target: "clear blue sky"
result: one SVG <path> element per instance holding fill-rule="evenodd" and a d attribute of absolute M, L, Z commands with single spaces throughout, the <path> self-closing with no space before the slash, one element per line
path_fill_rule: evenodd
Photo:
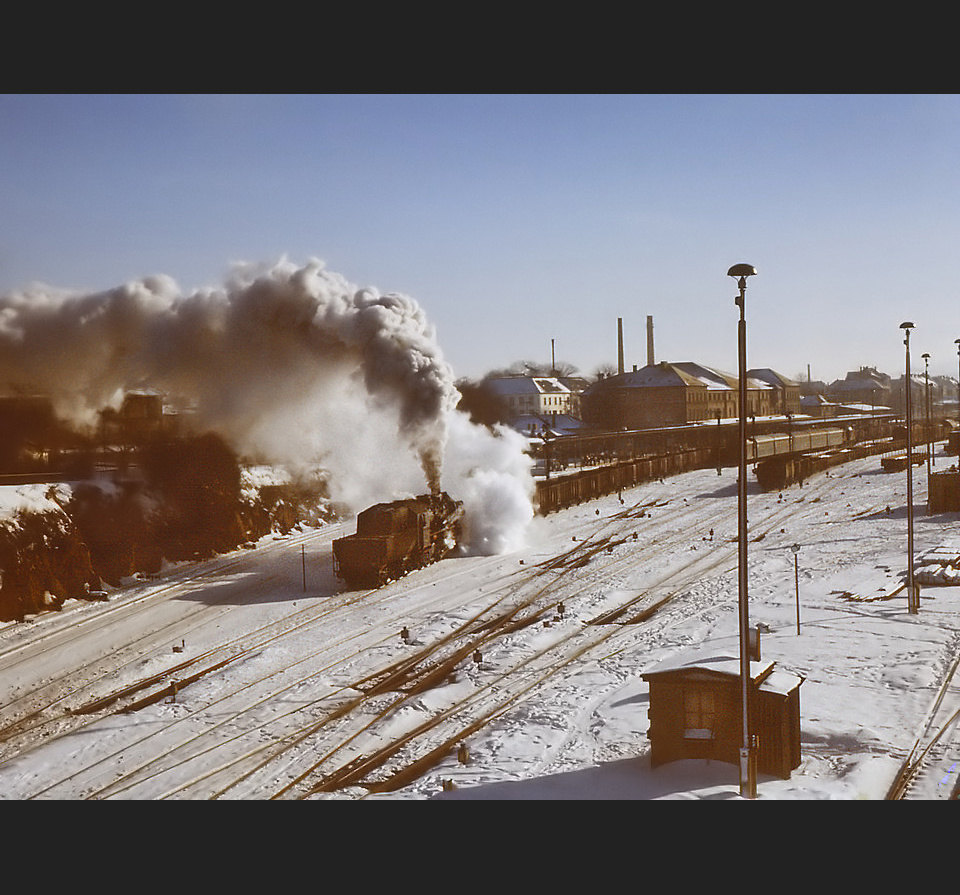
<path fill-rule="evenodd" d="M 748 364 L 829 381 L 867 364 L 897 376 L 904 367 L 901 321 L 916 323 L 911 342 L 914 371 L 929 351 L 932 372 L 957 376 L 960 329 L 960 96 L 948 95 L 7 95 L 0 96 L 0 293 L 19 290 L 38 280 L 60 288 L 96 291 L 156 273 L 170 274 L 185 292 L 222 283 L 231 262 L 317 259 L 359 286 L 406 293 L 423 305 L 456 376 L 476 377 L 520 359 L 549 362 L 553 339 L 557 358 L 590 375 L 601 364 L 616 364 L 616 320 L 623 317 L 627 365 L 646 363 L 646 315 L 654 316 L 657 360 L 694 361 L 736 372 L 737 315 L 729 266 L 745 261 L 759 269 L 747 291 Z"/>

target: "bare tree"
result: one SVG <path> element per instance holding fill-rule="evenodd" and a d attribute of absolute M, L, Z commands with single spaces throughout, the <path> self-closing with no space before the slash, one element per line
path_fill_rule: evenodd
<path fill-rule="evenodd" d="M 559 360 L 552 368 L 550 364 L 526 360 L 518 360 L 506 368 L 502 368 L 491 371 L 485 375 L 484 379 L 514 376 L 547 377 L 569 377 L 577 375 L 578 369 L 574 364 Z"/>
<path fill-rule="evenodd" d="M 594 372 L 593 376 L 594 380 L 598 380 L 612 376 L 617 375 L 619 371 L 616 365 L 609 363 L 605 363 L 598 366 Z"/>

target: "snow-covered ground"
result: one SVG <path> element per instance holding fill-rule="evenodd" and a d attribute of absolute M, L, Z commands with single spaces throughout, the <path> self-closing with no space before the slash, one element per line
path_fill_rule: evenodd
<path fill-rule="evenodd" d="M 418 645 L 440 638 L 503 591 L 519 575 L 603 534 L 614 536 L 611 549 L 553 576 L 552 598 L 564 600 L 564 613 L 493 642 L 480 663 L 466 660 L 456 676 L 381 718 L 367 741 L 382 740 L 480 687 L 520 655 L 544 656 L 567 635 L 598 638 L 578 661 L 564 663 L 464 740 L 469 755 L 449 754 L 397 791 L 371 795 L 360 786 L 325 794 L 323 798 L 414 799 L 739 799 L 739 768 L 722 762 L 682 761 L 651 769 L 647 736 L 648 689 L 640 675 L 665 661 L 697 654 L 738 656 L 736 471 L 705 470 L 667 479 L 534 520 L 525 546 L 501 557 L 456 557 L 409 576 L 364 601 L 342 592 L 330 569 L 330 541 L 352 527 L 333 525 L 283 538 L 263 538 L 257 548 L 166 572 L 154 581 L 131 583 L 102 604 L 69 603 L 64 610 L 0 630 L 0 699 L 6 708 L 70 666 L 96 660 L 104 678 L 72 693 L 65 683 L 63 705 L 70 706 L 235 638 L 252 642 L 270 625 L 285 624 L 289 633 L 264 639 L 256 651 L 183 689 L 176 698 L 128 714 L 108 715 L 81 731 L 21 741 L 20 754 L 0 753 L 0 796 L 7 798 L 211 798 L 197 783 L 222 759 L 210 746 L 187 756 L 185 729 L 243 743 L 244 750 L 305 729 L 291 720 L 296 707 L 318 706 L 345 681 L 398 661 Z M 751 625 L 763 624 L 762 657 L 804 678 L 800 693 L 802 761 L 788 781 L 759 776 L 758 799 L 882 799 L 921 731 L 960 643 L 960 589 L 947 574 L 922 590 L 920 612 L 909 614 L 903 584 L 906 566 L 906 473 L 882 473 L 878 457 L 843 465 L 776 494 L 750 489 L 749 589 Z M 960 556 L 960 513 L 927 514 L 925 468 L 914 469 L 916 567 L 922 578 Z M 637 595 L 675 593 L 675 602 L 644 625 L 587 624 Z M 947 798 L 956 781 L 960 752 L 946 735 L 921 798 Z M 270 678 L 272 687 L 242 710 L 219 700 Z M 159 770 L 160 732 L 181 750 Z M 250 789 L 234 788 L 223 797 L 264 798 L 249 777 Z M 273 783 L 296 775 L 294 758 L 287 771 L 270 770 Z M 936 470 L 957 461 L 939 454 Z M 943 700 L 960 706 L 956 690 Z"/>

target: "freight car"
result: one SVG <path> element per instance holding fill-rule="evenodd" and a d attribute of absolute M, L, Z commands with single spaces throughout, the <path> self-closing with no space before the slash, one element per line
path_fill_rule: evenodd
<path fill-rule="evenodd" d="M 825 450 L 844 446 L 852 442 L 852 432 L 847 429 L 833 428 L 799 430 L 795 433 L 764 435 L 747 438 L 746 443 L 748 462 L 771 457 Z"/>
<path fill-rule="evenodd" d="M 714 422 L 702 422 L 673 427 L 615 432 L 596 432 L 531 440 L 530 452 L 535 462 L 535 471 L 547 475 L 568 473 L 572 468 L 583 468 L 647 458 L 712 450 L 714 455 L 708 466 L 737 467 L 739 460 L 739 429 L 737 419 L 725 419 Z M 844 416 L 824 420 L 805 417 L 789 417 L 750 418 L 747 428 L 748 440 L 766 436 L 783 436 L 784 441 L 758 445 L 754 460 L 761 458 L 760 450 L 778 454 L 783 445 L 787 445 L 787 452 L 801 452 L 837 446 L 837 430 L 841 430 L 846 444 L 895 436 L 892 412 L 877 412 L 868 416 Z M 829 443 L 816 444 L 824 431 L 829 431 Z"/>
<path fill-rule="evenodd" d="M 445 492 L 373 505 L 357 515 L 357 533 L 333 541 L 334 572 L 350 586 L 375 587 L 444 558 L 455 549 L 461 539 L 463 518 L 463 503 L 453 499 Z"/>

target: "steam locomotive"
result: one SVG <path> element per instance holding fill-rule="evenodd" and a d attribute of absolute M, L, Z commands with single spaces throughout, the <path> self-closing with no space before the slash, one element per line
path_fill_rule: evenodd
<path fill-rule="evenodd" d="M 333 541 L 334 572 L 350 587 L 376 587 L 444 558 L 456 548 L 462 536 L 463 503 L 453 499 L 445 492 L 373 505 L 357 515 L 357 533 Z"/>

